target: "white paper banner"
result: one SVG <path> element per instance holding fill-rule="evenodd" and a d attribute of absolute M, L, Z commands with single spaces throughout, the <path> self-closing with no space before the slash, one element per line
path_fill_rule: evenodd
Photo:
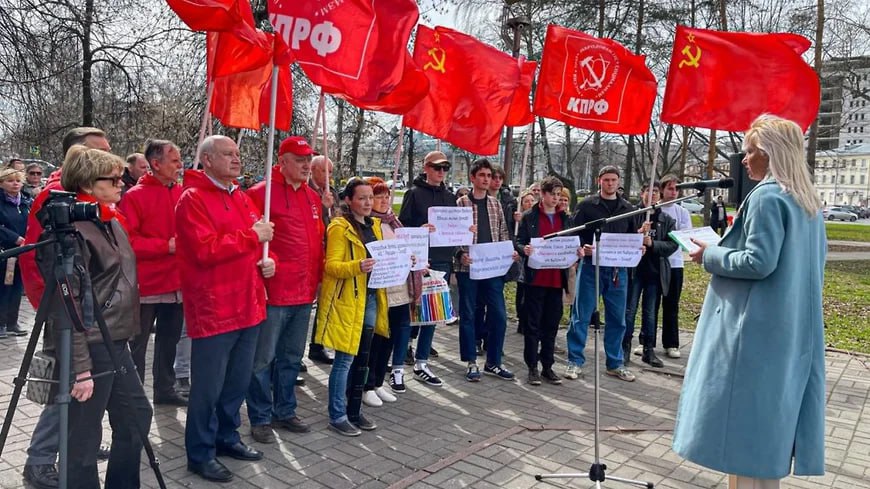
<path fill-rule="evenodd" d="M 557 237 L 546 240 L 542 238 L 532 238 L 530 244 L 532 248 L 532 252 L 528 259 L 528 264 L 531 269 L 564 269 L 573 265 L 578 259 L 577 250 L 580 246 L 579 236 L 568 236 L 566 237 Z"/>
<path fill-rule="evenodd" d="M 375 289 L 385 288 L 405 283 L 411 268 L 411 255 L 407 241 L 396 239 L 367 242 L 366 247 L 376 263 L 369 275 L 368 287 Z"/>
<path fill-rule="evenodd" d="M 469 230 L 473 224 L 473 211 L 471 207 L 436 207 L 428 208 L 428 223 L 435 226 L 435 231 L 429 235 L 429 247 L 447 247 L 471 245 L 473 242 L 473 233 Z"/>
<path fill-rule="evenodd" d="M 496 277 L 504 276 L 510 268 L 513 261 L 513 256 L 514 250 L 512 241 L 503 241 L 494 243 L 476 244 L 469 246 L 469 255 L 472 260 L 470 267 L 470 278 L 473 280 L 481 280 Z"/>
<path fill-rule="evenodd" d="M 643 235 L 639 233 L 603 233 L 598 246 L 601 252 L 600 261 L 600 266 L 619 267 L 636 267 L 642 257 Z M 594 254 L 599 250 L 594 250 L 592 256 L 592 262 L 594 265 L 596 259 Z"/>
<path fill-rule="evenodd" d="M 395 230 L 396 238 L 405 241 L 411 254 L 415 257 L 416 261 L 411 270 L 413 271 L 424 270 L 428 267 L 429 241 L 429 232 L 428 228 L 409 228 L 403 227 Z"/>
<path fill-rule="evenodd" d="M 704 243 L 708 246 L 718 244 L 721 238 L 710 226 L 694 228 L 671 232 L 668 236 L 679 244 L 685 250 L 690 253 L 696 251 L 699 247 L 689 240 L 693 238 Z"/>

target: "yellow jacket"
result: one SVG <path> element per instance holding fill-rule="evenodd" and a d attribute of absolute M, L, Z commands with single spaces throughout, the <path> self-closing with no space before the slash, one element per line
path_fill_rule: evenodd
<path fill-rule="evenodd" d="M 366 295 L 367 274 L 361 271 L 360 262 L 367 257 L 365 246 L 348 221 L 342 217 L 330 222 L 327 232 L 326 260 L 322 285 L 318 301 L 316 341 L 326 347 L 352 355 L 357 354 L 361 337 L 366 304 Z M 387 313 L 388 308 L 385 289 L 378 289 L 376 294 L 378 307 L 375 329 L 375 333 L 384 337 L 389 337 Z M 372 218 L 374 234 L 378 240 L 383 239 L 379 218 Z"/>

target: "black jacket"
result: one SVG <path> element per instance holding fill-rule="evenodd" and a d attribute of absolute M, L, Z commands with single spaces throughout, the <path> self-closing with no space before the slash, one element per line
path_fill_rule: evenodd
<path fill-rule="evenodd" d="M 424 173 L 413 179 L 413 186 L 404 195 L 399 215 L 399 219 L 404 227 L 419 227 L 428 222 L 428 208 L 435 206 L 456 207 L 456 198 L 443 182 L 438 186 L 429 185 L 426 181 Z M 436 261 L 449 262 L 453 260 L 454 247 L 439 247 L 429 249 L 429 261 Z"/>
<path fill-rule="evenodd" d="M 667 295 L 669 287 L 671 272 L 669 258 L 680 246 L 667 235 L 676 229 L 676 221 L 658 208 L 650 218 L 652 224 L 650 232 L 652 238 L 652 246 L 648 247 L 638 266 L 631 271 L 631 280 L 649 280 L 657 277 L 660 281 L 662 295 Z M 639 229 L 647 217 L 644 213 L 637 218 L 636 225 Z"/>
<path fill-rule="evenodd" d="M 528 266 L 528 258 L 524 252 L 524 247 L 530 243 L 532 238 L 541 237 L 540 230 L 540 205 L 535 205 L 530 209 L 523 213 L 515 242 L 515 248 L 519 254 L 522 260 L 523 270 L 522 283 L 531 284 L 537 271 Z M 568 282 L 568 269 L 561 269 L 561 285 L 563 290 L 567 290 Z M 562 219 L 563 229 L 571 223 L 569 216 L 563 211 L 556 212 Z"/>
<path fill-rule="evenodd" d="M 578 226 L 603 218 L 610 217 L 626 213 L 635 210 L 634 206 L 623 198 L 617 197 L 618 204 L 615 210 L 611 213 L 602 201 L 600 194 L 596 194 L 585 199 L 578 205 L 573 217 L 573 222 L 572 226 Z M 603 228 L 601 232 L 608 233 L 636 233 L 638 228 L 636 225 L 636 219 L 629 218 L 607 223 Z M 582 245 L 593 244 L 593 230 L 587 229 L 579 233 Z"/>

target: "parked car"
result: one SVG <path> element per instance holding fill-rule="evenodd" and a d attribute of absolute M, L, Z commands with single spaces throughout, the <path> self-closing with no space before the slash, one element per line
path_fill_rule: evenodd
<path fill-rule="evenodd" d="M 395 186 L 392 180 L 393 179 L 385 181 L 386 185 L 390 188 L 398 189 L 402 189 L 406 188 L 404 182 L 400 180 L 395 182 Z"/>
<path fill-rule="evenodd" d="M 860 219 L 866 218 L 870 212 L 868 209 L 862 208 L 858 206 L 852 205 L 845 205 L 841 206 L 844 211 L 850 212 L 856 215 Z"/>
<path fill-rule="evenodd" d="M 835 220 L 848 221 L 852 222 L 857 221 L 858 218 L 857 215 L 844 209 L 840 207 L 831 207 L 823 210 L 823 214 L 824 218 L 831 221 Z"/>
<path fill-rule="evenodd" d="M 703 212 L 704 206 L 699 202 L 695 199 L 690 199 L 685 201 L 680 202 L 680 205 L 686 209 L 689 213 L 694 214 L 699 214 Z"/>

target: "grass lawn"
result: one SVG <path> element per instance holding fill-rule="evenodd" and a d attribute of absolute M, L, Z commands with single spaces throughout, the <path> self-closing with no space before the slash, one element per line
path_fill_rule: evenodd
<path fill-rule="evenodd" d="M 860 224 L 838 223 L 826 222 L 826 227 L 827 237 L 828 241 L 837 240 L 861 242 L 870 242 L 870 226 Z M 692 223 L 693 227 L 699 227 L 703 226 L 703 217 L 700 215 L 691 215 Z"/>
<path fill-rule="evenodd" d="M 825 336 L 827 344 L 834 348 L 870 354 L 870 261 L 841 261 L 827 263 L 824 290 L 824 316 L 826 324 Z M 694 330 L 710 277 L 699 265 L 690 262 L 686 264 L 680 311 L 680 328 L 687 330 Z M 505 289 L 505 293 L 509 317 L 517 318 L 514 303 L 515 291 L 515 283 L 509 283 Z M 568 307 L 566 307 L 562 322 L 567 325 Z M 508 330 L 512 331 L 515 326 L 515 319 L 509 322 Z"/>

